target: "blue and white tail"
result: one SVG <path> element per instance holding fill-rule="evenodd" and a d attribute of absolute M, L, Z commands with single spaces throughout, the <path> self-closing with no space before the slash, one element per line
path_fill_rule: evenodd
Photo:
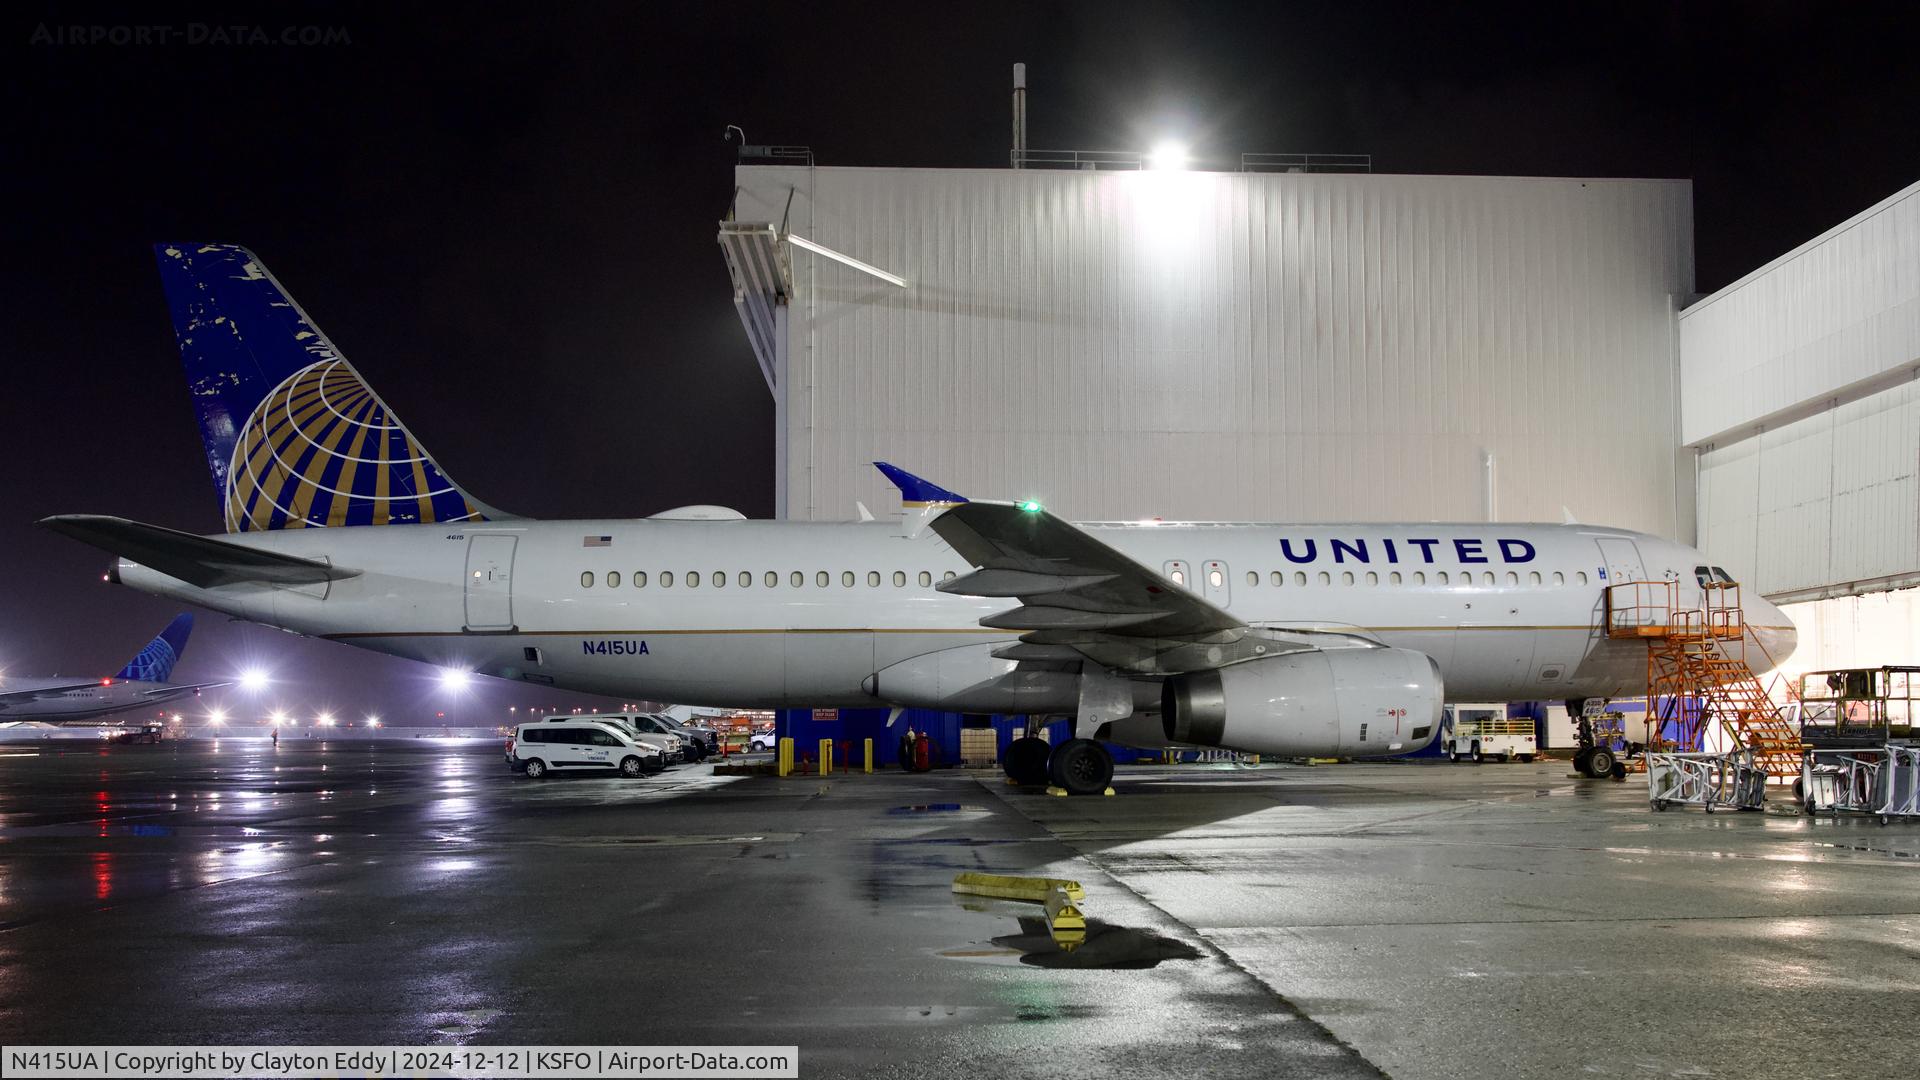
<path fill-rule="evenodd" d="M 474 500 L 444 472 L 250 251 L 234 245 L 162 244 L 154 247 L 228 533 L 296 528 L 474 521 L 505 516 Z"/>
<path fill-rule="evenodd" d="M 176 616 L 167 627 L 117 673 L 116 679 L 155 682 L 165 682 L 170 678 L 173 668 L 183 654 L 193 626 L 192 613 L 183 613 Z"/>

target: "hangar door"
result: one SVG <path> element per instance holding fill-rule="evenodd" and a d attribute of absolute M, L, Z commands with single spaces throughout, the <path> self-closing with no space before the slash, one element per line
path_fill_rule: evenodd
<path fill-rule="evenodd" d="M 516 536 L 496 534 L 476 534 L 469 537 L 465 581 L 465 629 L 472 631 L 496 631 L 513 629 L 511 598 L 512 569 L 517 541 Z"/>

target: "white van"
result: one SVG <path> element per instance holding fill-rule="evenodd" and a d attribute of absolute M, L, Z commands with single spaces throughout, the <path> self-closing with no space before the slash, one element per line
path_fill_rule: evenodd
<path fill-rule="evenodd" d="M 507 749 L 508 762 L 531 778 L 545 777 L 550 771 L 569 772 L 602 769 L 616 769 L 621 775 L 633 778 L 660 771 L 666 766 L 666 754 L 660 746 L 637 737 L 619 724 L 582 717 L 558 717 L 547 720 L 519 724 Z"/>

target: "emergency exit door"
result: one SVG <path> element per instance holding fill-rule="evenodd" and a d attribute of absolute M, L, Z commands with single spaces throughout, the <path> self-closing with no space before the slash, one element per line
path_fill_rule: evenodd
<path fill-rule="evenodd" d="M 517 541 L 514 535 L 476 534 L 470 536 L 466 565 L 465 596 L 465 628 L 470 631 L 501 631 L 514 629 L 512 609 L 512 570 Z"/>

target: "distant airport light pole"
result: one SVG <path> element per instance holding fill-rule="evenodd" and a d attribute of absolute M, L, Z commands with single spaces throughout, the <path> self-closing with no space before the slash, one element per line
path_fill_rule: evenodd
<path fill-rule="evenodd" d="M 238 681 L 240 688 L 246 691 L 255 692 L 265 688 L 269 681 L 267 674 L 263 670 L 256 668 L 250 668 L 243 671 L 240 675 Z"/>
<path fill-rule="evenodd" d="M 329 713 L 321 713 L 317 718 L 317 723 L 319 726 L 332 727 L 335 723 L 335 718 Z"/>
<path fill-rule="evenodd" d="M 378 716 L 369 714 L 366 718 L 367 725 L 371 728 L 377 728 L 381 726 L 381 722 Z"/>
<path fill-rule="evenodd" d="M 439 676 L 442 687 L 452 691 L 464 691 L 471 685 L 472 677 L 470 672 L 462 668 L 448 667 L 441 669 Z"/>

